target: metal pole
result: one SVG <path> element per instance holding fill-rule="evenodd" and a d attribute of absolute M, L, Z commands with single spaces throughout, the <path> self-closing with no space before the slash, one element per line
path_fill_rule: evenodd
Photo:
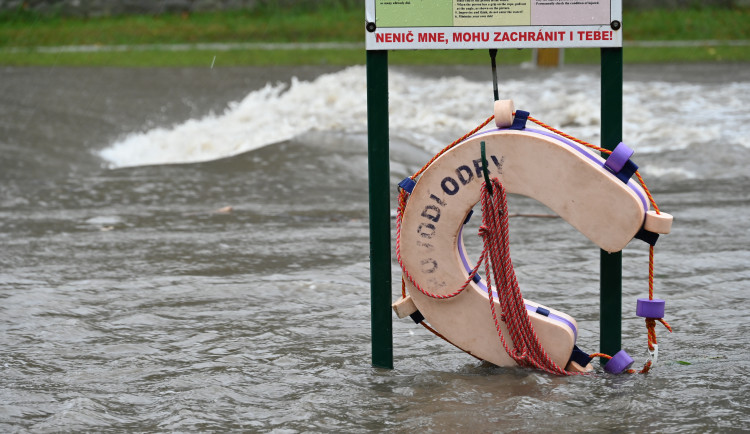
<path fill-rule="evenodd" d="M 489 49 L 489 53 L 491 60 L 491 65 L 493 80 L 493 87 L 494 101 L 498 101 L 499 99 L 498 81 L 497 76 L 497 67 L 496 60 L 498 49 Z"/>
<path fill-rule="evenodd" d="M 611 253 L 601 250 L 600 255 L 600 352 L 613 355 L 621 349 L 622 285 L 622 252 Z M 622 140 L 622 101 L 623 61 L 622 48 L 601 48 L 601 142 L 603 148 L 611 150 Z"/>
<path fill-rule="evenodd" d="M 391 307 L 391 241 L 389 144 L 388 69 L 388 50 L 367 51 L 367 101 L 368 123 L 368 175 L 369 197 L 370 253 L 371 303 L 371 327 L 372 363 L 375 367 L 393 369 L 393 349 Z"/>

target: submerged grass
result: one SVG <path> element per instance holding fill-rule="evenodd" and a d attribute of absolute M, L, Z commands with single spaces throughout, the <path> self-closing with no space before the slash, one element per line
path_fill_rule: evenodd
<path fill-rule="evenodd" d="M 316 6 L 294 9 L 277 6 L 269 6 L 249 11 L 211 12 L 149 16 L 140 15 L 93 18 L 78 18 L 38 15 L 21 10 L 0 15 L 0 65 L 98 65 L 121 66 L 204 66 L 331 64 L 337 65 L 362 64 L 365 58 L 364 49 L 232 50 L 228 51 L 191 49 L 178 51 L 154 48 L 148 49 L 76 53 L 62 52 L 38 52 L 37 47 L 175 44 L 269 42 L 347 42 L 364 43 L 364 12 L 361 5 L 346 7 L 323 1 Z M 623 29 L 625 41 L 662 40 L 712 40 L 721 41 L 750 40 L 750 9 L 696 8 L 673 10 L 624 11 Z M 629 47 L 624 52 L 625 60 L 632 63 L 645 62 L 750 61 L 750 48 L 746 46 L 727 46 L 720 43 L 709 46 L 687 47 Z M 462 50 L 432 51 L 393 51 L 389 61 L 396 64 L 469 64 L 486 62 L 487 54 Z M 598 49 L 569 49 L 564 52 L 566 63 L 598 63 Z M 505 63 L 519 63 L 531 60 L 531 50 L 503 50 L 498 60 Z"/>

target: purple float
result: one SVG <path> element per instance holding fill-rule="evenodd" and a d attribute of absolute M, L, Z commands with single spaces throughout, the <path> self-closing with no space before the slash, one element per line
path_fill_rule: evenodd
<path fill-rule="evenodd" d="M 611 360 L 608 361 L 604 367 L 605 371 L 612 374 L 620 374 L 630 368 L 635 361 L 629 356 L 625 350 L 621 350 L 613 356 Z"/>
<path fill-rule="evenodd" d="M 610 155 L 606 160 L 604 164 L 606 167 L 614 173 L 620 172 L 631 157 L 635 152 L 621 141 L 615 148 Z"/>
<path fill-rule="evenodd" d="M 638 298 L 637 301 L 636 315 L 640 317 L 647 318 L 651 318 L 658 319 L 664 317 L 665 309 L 665 300 L 657 299 L 652 299 Z"/>

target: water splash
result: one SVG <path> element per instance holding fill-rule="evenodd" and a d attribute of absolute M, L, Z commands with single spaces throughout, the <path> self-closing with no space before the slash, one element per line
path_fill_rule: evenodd
<path fill-rule="evenodd" d="M 199 162 L 228 157 L 294 138 L 309 132 L 320 131 L 362 134 L 367 128 L 365 67 L 355 66 L 308 81 L 292 79 L 290 83 L 267 84 L 264 88 L 252 92 L 239 102 L 230 103 L 223 113 L 210 115 L 167 128 L 162 127 L 130 135 L 102 150 L 99 155 L 112 167 Z M 744 139 L 750 132 L 750 114 L 742 110 L 747 104 L 742 95 L 750 95 L 750 82 L 719 85 L 655 82 L 625 82 L 624 87 L 624 139 L 639 153 L 653 153 L 684 149 L 692 145 L 714 144 L 749 147 Z M 392 137 L 434 151 L 476 126 L 491 114 L 491 85 L 487 82 L 470 81 L 462 77 L 427 78 L 392 70 L 389 74 L 390 124 Z M 593 143 L 599 140 L 600 110 L 599 79 L 597 75 L 563 70 L 550 74 L 548 78 L 534 82 L 531 78 L 501 82 L 501 96 L 515 100 L 516 107 L 528 110 L 536 117 L 571 134 Z"/>

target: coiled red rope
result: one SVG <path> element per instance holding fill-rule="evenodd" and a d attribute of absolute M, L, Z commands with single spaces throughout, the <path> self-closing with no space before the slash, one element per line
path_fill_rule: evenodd
<path fill-rule="evenodd" d="M 490 307 L 498 335 L 507 354 L 520 366 L 533 367 L 552 374 L 561 375 L 573 374 L 558 366 L 549 356 L 540 343 L 531 321 L 515 275 L 510 254 L 507 198 L 505 188 L 497 178 L 492 178 L 491 182 L 492 190 L 484 183 L 481 196 L 482 224 L 478 232 L 483 239 L 484 251 L 489 260 L 485 261 L 486 283 Z M 500 322 L 504 320 L 513 348 L 510 348 L 502 333 Z M 492 287 L 494 279 L 501 314 L 499 319 L 497 314 Z"/>

